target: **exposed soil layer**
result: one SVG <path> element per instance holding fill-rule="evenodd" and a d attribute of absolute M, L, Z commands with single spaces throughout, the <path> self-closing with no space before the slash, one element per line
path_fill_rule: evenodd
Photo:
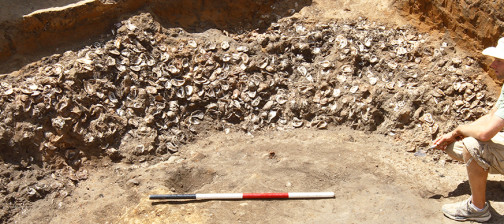
<path fill-rule="evenodd" d="M 504 12 L 501 10 L 504 6 L 504 1 L 500 0 L 496 1 L 476 1 L 454 0 L 408 0 L 401 3 L 402 7 L 407 17 L 412 17 L 431 28 L 451 36 L 457 44 L 471 52 L 475 52 L 475 56 L 481 61 L 489 60 L 478 53 L 487 47 L 495 46 L 496 42 L 502 35 L 504 31 Z"/>
<path fill-rule="evenodd" d="M 264 214 L 257 223 L 332 222 L 453 223 L 442 218 L 439 208 L 442 203 L 465 199 L 469 193 L 463 167 L 439 152 L 424 152 L 432 139 L 459 124 L 471 121 L 486 113 L 495 101 L 496 84 L 487 79 L 485 63 L 474 49 L 458 43 L 459 39 L 467 36 L 488 46 L 497 35 L 480 16 L 468 18 L 468 12 L 491 10 L 492 4 L 457 5 L 453 2 L 433 3 L 415 1 L 407 11 L 413 16 L 424 16 L 420 23 L 401 18 L 392 1 L 203 1 L 81 1 L 74 5 L 34 12 L 19 19 L 5 21 L 0 50 L 12 74 L 0 75 L 0 155 L 0 191 L 2 195 L 0 221 L 23 223 L 42 222 L 53 223 L 115 223 L 186 222 L 190 223 L 256 222 L 258 212 Z M 235 191 L 336 191 L 338 200 L 150 203 L 145 196 L 158 193 L 230 192 Z M 502 223 L 502 176 L 490 176 L 489 198 L 494 209 L 492 223 Z M 451 33 L 445 32 L 444 27 L 434 26 L 438 31 L 425 30 L 427 17 L 440 17 Z M 497 12 L 483 18 L 500 18 Z M 376 207 L 394 211 L 392 216 Z"/>
<path fill-rule="evenodd" d="M 453 0 L 436 0 L 432 1 L 422 0 L 408 1 L 408 4 L 403 6 L 407 10 L 409 14 L 418 15 L 420 21 L 432 24 L 435 28 L 444 32 L 448 32 L 457 37 L 457 43 L 465 47 L 476 50 L 482 50 L 483 48 L 495 45 L 497 39 L 502 36 L 504 29 L 504 12 L 501 10 L 504 6 L 504 1 L 475 1 Z"/>

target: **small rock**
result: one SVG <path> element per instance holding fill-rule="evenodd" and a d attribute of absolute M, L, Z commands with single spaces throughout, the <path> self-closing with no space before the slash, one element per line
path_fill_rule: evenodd
<path fill-rule="evenodd" d="M 128 180 L 126 184 L 131 187 L 133 186 L 137 186 L 141 184 L 140 183 L 137 179 L 131 179 L 129 180 Z"/>

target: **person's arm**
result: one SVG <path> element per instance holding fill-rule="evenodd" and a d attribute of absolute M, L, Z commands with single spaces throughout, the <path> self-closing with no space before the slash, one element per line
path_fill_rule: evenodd
<path fill-rule="evenodd" d="M 460 138 L 467 137 L 473 137 L 481 141 L 488 141 L 500 131 L 504 126 L 504 119 L 496 115 L 497 108 L 493 108 L 489 113 L 469 124 L 463 125 L 458 126 L 455 130 L 440 137 L 434 141 L 434 145 L 436 145 L 436 148 L 444 150 L 448 144 L 449 144 Z"/>
<path fill-rule="evenodd" d="M 489 114 L 489 116 L 482 120 L 478 122 L 471 123 L 466 125 L 462 125 L 458 127 L 453 131 L 456 136 L 460 136 L 471 137 L 475 138 L 481 141 L 489 141 L 493 137 L 501 130 L 504 128 L 504 119 L 494 114 Z"/>
<path fill-rule="evenodd" d="M 483 116 L 479 118 L 475 121 L 470 124 L 479 125 L 483 125 L 488 122 L 490 121 L 490 117 L 494 115 L 497 110 L 497 108 L 495 107 L 491 109 L 488 113 Z"/>

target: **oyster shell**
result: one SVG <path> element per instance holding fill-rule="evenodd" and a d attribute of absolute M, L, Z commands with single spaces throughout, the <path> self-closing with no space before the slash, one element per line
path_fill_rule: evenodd
<path fill-rule="evenodd" d="M 226 50 L 228 50 L 230 46 L 228 41 L 223 41 L 221 44 L 221 49 Z"/>

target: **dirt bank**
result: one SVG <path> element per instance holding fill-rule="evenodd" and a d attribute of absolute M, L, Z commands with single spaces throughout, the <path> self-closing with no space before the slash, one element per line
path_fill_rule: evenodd
<path fill-rule="evenodd" d="M 437 0 L 433 1 L 409 1 L 400 2 L 400 7 L 405 12 L 404 16 L 419 21 L 418 27 L 424 27 L 424 29 L 439 31 L 444 34 L 452 37 L 458 46 L 465 49 L 473 54 L 475 58 L 482 62 L 481 66 L 487 71 L 490 72 L 490 76 L 494 79 L 496 79 L 490 68 L 487 67 L 491 62 L 489 58 L 481 55 L 480 52 L 487 47 L 494 46 L 498 39 L 502 36 L 504 29 L 504 17 L 501 9 L 504 5 L 504 1 L 472 1 L 455 0 L 441 1 Z"/>
<path fill-rule="evenodd" d="M 409 15 L 418 16 L 419 21 L 431 24 L 434 28 L 443 32 L 448 33 L 456 38 L 457 43 L 465 48 L 478 51 L 490 46 L 494 46 L 497 39 L 502 36 L 504 29 L 503 13 L 500 9 L 504 6 L 504 1 L 490 1 L 486 2 L 476 1 L 473 2 L 460 0 L 443 0 L 427 1 L 421 0 L 419 1 L 409 1 L 403 5 L 404 9 Z"/>

